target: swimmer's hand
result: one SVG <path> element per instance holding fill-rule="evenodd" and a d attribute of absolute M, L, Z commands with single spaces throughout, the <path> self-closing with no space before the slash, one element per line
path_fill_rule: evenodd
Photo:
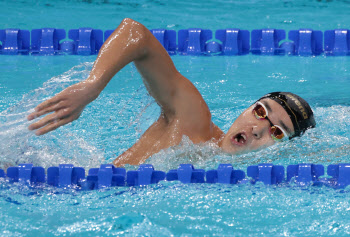
<path fill-rule="evenodd" d="M 42 135 L 54 130 L 61 126 L 71 122 L 79 118 L 85 106 L 97 98 L 100 92 L 94 85 L 92 81 L 82 81 L 82 82 L 72 85 L 50 99 L 47 100 L 40 104 L 35 108 L 35 112 L 28 115 L 27 119 L 32 120 L 43 115 L 48 114 L 43 118 L 36 122 L 32 124 L 27 128 L 30 130 L 38 130 L 34 133 L 37 135 Z"/>

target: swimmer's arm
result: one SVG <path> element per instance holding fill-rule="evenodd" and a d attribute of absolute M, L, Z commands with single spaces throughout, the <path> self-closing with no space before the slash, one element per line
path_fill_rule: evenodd
<path fill-rule="evenodd" d="M 102 91 L 114 75 L 126 65 L 133 61 L 141 76 L 148 91 L 160 106 L 165 116 L 170 119 L 179 109 L 183 107 L 176 98 L 180 98 L 187 104 L 191 104 L 188 99 L 202 100 L 206 105 L 199 92 L 190 81 L 178 72 L 172 60 L 166 50 L 147 28 L 140 23 L 130 19 L 124 19 L 121 24 L 107 40 L 101 49 L 88 79 L 86 80 L 94 82 L 99 91 Z M 192 98 L 186 98 L 185 94 L 190 94 Z"/>
<path fill-rule="evenodd" d="M 133 61 L 143 78 L 146 86 L 150 93 L 161 107 L 166 120 L 170 121 L 175 115 L 188 117 L 190 115 L 190 119 L 185 118 L 188 123 L 198 124 L 198 121 L 203 121 L 203 112 L 208 117 L 210 123 L 210 113 L 206 104 L 198 91 L 191 82 L 179 73 L 176 69 L 170 57 L 166 51 L 146 27 L 136 21 L 129 19 L 124 19 L 123 21 L 102 46 L 89 76 L 86 80 L 71 86 L 67 88 L 52 98 L 42 103 L 36 107 L 35 111 L 28 116 L 28 120 L 50 113 L 37 122 L 30 125 L 28 129 L 33 130 L 37 129 L 36 134 L 41 135 L 56 129 L 61 126 L 71 122 L 79 117 L 86 105 L 98 97 L 98 96 L 115 74 L 126 65 Z"/>

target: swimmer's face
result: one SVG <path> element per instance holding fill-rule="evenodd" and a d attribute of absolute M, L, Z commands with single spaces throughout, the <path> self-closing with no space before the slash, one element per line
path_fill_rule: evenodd
<path fill-rule="evenodd" d="M 267 119 L 258 120 L 253 113 L 254 104 L 247 109 L 236 119 L 220 144 L 221 148 L 226 152 L 233 154 L 237 154 L 257 150 L 273 145 L 275 142 L 270 133 L 270 129 L 271 125 Z M 273 124 L 281 127 L 286 131 L 288 138 L 294 133 L 294 129 L 292 121 L 283 107 L 276 102 L 267 98 L 260 101 L 263 105 L 264 104 L 268 111 L 268 117 Z"/>

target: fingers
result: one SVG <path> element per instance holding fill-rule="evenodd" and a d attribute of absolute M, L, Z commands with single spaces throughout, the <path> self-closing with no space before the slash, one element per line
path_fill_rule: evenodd
<path fill-rule="evenodd" d="M 62 104 L 61 102 L 57 102 L 59 103 L 54 104 L 49 107 L 46 107 L 38 111 L 36 111 L 28 115 L 27 118 L 29 121 L 34 119 L 43 115 L 51 112 L 56 111 L 62 108 Z"/>
<path fill-rule="evenodd" d="M 28 121 L 29 120 L 32 120 L 46 113 L 51 112 L 59 108 L 55 108 L 55 104 L 56 106 L 60 101 L 60 99 L 56 96 L 52 97 L 52 98 L 45 101 L 40 104 L 35 108 L 35 112 L 32 113 L 27 116 Z"/>
<path fill-rule="evenodd" d="M 62 119 L 56 120 L 48 124 L 44 127 L 38 130 L 35 134 L 39 136 L 39 135 L 43 135 L 58 128 L 59 127 L 68 123 L 72 121 L 68 118 L 66 118 Z"/>
<path fill-rule="evenodd" d="M 56 96 L 52 97 L 52 98 L 45 101 L 38 105 L 35 109 L 36 112 L 37 110 L 37 112 L 42 110 L 55 104 L 58 102 L 59 102 L 59 98 L 56 97 L 58 96 Z"/>
<path fill-rule="evenodd" d="M 68 117 L 68 113 L 64 110 L 60 110 L 59 112 L 55 112 L 46 116 L 40 120 L 35 123 L 31 124 L 28 128 L 29 130 L 33 130 L 38 129 L 45 126 L 50 123 L 57 121 L 66 117 Z"/>

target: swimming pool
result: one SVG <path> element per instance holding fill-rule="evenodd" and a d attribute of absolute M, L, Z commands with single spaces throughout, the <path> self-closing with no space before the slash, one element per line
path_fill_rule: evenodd
<path fill-rule="evenodd" d="M 336 190 L 325 187 L 266 187 L 262 185 L 224 185 L 163 183 L 142 188 L 113 188 L 109 190 L 83 192 L 52 188 L 34 189 L 0 182 L 0 234 L 9 236 L 33 235 L 160 235 L 282 235 L 286 236 L 345 235 L 349 234 L 349 206 L 348 189 Z M 276 145 L 262 151 L 236 156 L 228 156 L 207 145 L 194 145 L 186 139 L 177 147 L 162 151 L 148 160 L 156 169 L 165 170 L 176 168 L 181 163 L 193 163 L 196 168 L 213 169 L 220 163 L 232 163 L 236 169 L 246 170 L 247 166 L 267 162 L 286 166 L 306 162 L 328 165 L 349 161 L 350 96 L 348 92 L 350 88 L 349 57 L 266 57 L 251 55 L 236 57 L 195 57 L 174 55 L 173 59 L 177 68 L 196 85 L 211 109 L 214 121 L 226 132 L 238 114 L 258 98 L 270 91 L 289 90 L 306 98 L 314 110 L 318 124 L 316 129 L 310 131 L 303 137 L 290 142 Z M 79 120 L 54 132 L 39 138 L 26 130 L 27 122 L 24 117 L 35 105 L 69 85 L 86 78 L 96 56 L 68 56 L 48 57 L 20 56 L 10 57 L 1 55 L 0 98 L 0 147 L 1 165 L 31 162 L 46 168 L 63 163 L 71 163 L 88 169 L 111 161 L 131 145 L 159 115 L 159 109 L 153 99 L 149 97 L 134 66 L 130 64 L 116 76 L 97 100 L 88 106 Z M 29 0 L 21 3 L 0 2 L 2 28 L 17 27 L 25 29 L 42 28 L 45 21 L 50 26 L 67 29 L 88 26 L 105 30 L 115 28 L 124 17 L 130 17 L 143 23 L 149 28 L 183 29 L 197 26 L 214 30 L 233 26 L 249 30 L 269 27 L 289 30 L 306 27 L 324 31 L 339 28 L 350 28 L 348 13 L 350 7 L 347 2 L 302 1 L 288 2 L 272 1 L 268 4 L 258 1 L 238 1 L 233 3 L 228 1 L 201 3 L 142 1 L 77 2 L 73 1 L 39 1 L 33 5 Z"/>

